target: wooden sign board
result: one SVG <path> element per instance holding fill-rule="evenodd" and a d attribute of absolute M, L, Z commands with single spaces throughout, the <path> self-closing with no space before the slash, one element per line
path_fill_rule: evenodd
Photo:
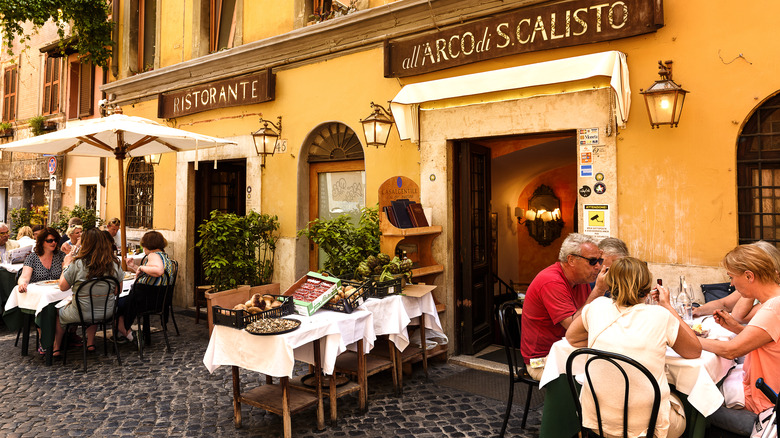
<path fill-rule="evenodd" d="M 654 32 L 663 26 L 663 0 L 570 0 L 536 7 L 518 9 L 475 21 L 457 25 L 420 36 L 386 43 L 385 48 L 385 77 L 407 77 L 504 56 L 613 40 Z"/>
<path fill-rule="evenodd" d="M 417 284 L 415 285 L 406 285 L 402 291 L 402 295 L 420 298 L 433 291 L 438 286 L 432 285 Z"/>
<path fill-rule="evenodd" d="M 265 69 L 251 74 L 198 85 L 188 88 L 160 94 L 158 98 L 158 118 L 169 119 L 214 109 L 261 103 L 274 100 L 275 96 L 275 76 L 269 69 Z"/>

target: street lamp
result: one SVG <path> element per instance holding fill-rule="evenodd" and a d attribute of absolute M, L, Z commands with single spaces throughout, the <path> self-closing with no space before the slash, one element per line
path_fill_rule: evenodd
<path fill-rule="evenodd" d="M 259 129 L 251 134 L 253 138 L 254 143 L 257 154 L 262 156 L 262 162 L 261 167 L 265 167 L 265 160 L 267 155 L 273 155 L 276 148 L 277 139 L 281 136 L 282 128 L 282 117 L 278 116 L 278 124 L 275 124 L 271 121 L 260 118 L 260 122 L 264 125 Z M 279 131 L 274 131 L 274 128 Z"/>
<path fill-rule="evenodd" d="M 666 61 L 663 63 L 659 61 L 659 71 L 658 73 L 661 78 L 646 90 L 640 89 L 640 94 L 643 94 L 645 102 L 652 129 L 661 125 L 669 125 L 675 128 L 679 122 L 685 96 L 688 92 L 672 80 L 672 61 Z"/>
<path fill-rule="evenodd" d="M 161 155 L 163 154 L 149 154 L 151 155 L 144 156 L 144 160 L 147 164 L 154 165 L 159 165 L 159 164 L 161 160 Z"/>
<path fill-rule="evenodd" d="M 385 147 L 390 133 L 390 129 L 394 122 L 392 115 L 382 106 L 371 102 L 371 106 L 373 110 L 370 115 L 361 121 L 367 145 L 378 147 L 380 146 Z"/>

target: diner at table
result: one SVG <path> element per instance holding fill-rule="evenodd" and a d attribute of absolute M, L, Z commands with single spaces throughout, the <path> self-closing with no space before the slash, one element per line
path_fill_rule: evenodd
<path fill-rule="evenodd" d="M 81 243 L 81 239 L 83 232 L 83 226 L 79 224 L 68 227 L 65 234 L 69 239 L 63 243 L 62 243 L 61 247 L 63 252 L 70 254 L 74 251 L 73 257 L 77 255 L 80 248 Z"/>
<path fill-rule="evenodd" d="M 168 242 L 162 234 L 156 231 L 149 231 L 143 235 L 140 241 L 144 256 L 142 264 L 138 264 L 135 258 L 125 257 L 127 268 L 136 275 L 136 280 L 130 294 L 126 297 L 120 298 L 118 304 L 118 327 L 119 335 L 118 342 L 131 342 L 135 339 L 131 328 L 137 313 L 147 310 L 143 307 L 153 301 L 146 298 L 165 293 L 168 282 L 173 276 L 173 264 L 168 254 L 164 251 Z M 102 232 L 110 238 L 107 231 Z"/>
<path fill-rule="evenodd" d="M 91 302 L 89 298 L 75 295 L 81 284 L 88 279 L 106 276 L 115 277 L 118 283 L 122 284 L 124 277 L 124 273 L 119 262 L 111 248 L 111 243 L 101 230 L 93 228 L 84 233 L 81 243 L 81 249 L 75 257 L 68 255 L 65 259 L 62 274 L 59 281 L 59 286 L 62 291 L 66 291 L 72 288 L 74 293 L 74 299 L 58 311 L 55 327 L 56 331 L 53 348 L 53 356 L 57 357 L 61 355 L 60 349 L 65 325 L 80 322 L 79 310 L 75 302 L 77 298 L 84 313 L 91 312 L 95 319 L 112 316 L 114 308 L 113 302 L 116 298 L 115 294 L 104 290 L 98 300 Z M 94 343 L 97 326 L 92 324 L 87 330 L 87 351 L 95 351 Z M 106 315 L 103 314 L 104 300 L 107 300 Z"/>
<path fill-rule="evenodd" d="M 777 365 L 780 359 L 780 292 L 778 281 L 778 271 L 772 258 L 766 251 L 755 245 L 740 245 L 725 256 L 722 263 L 732 284 L 745 298 L 757 300 L 764 304 L 744 327 L 726 312 L 717 309 L 713 316 L 718 323 L 734 332 L 736 336 L 729 340 L 701 339 L 702 348 L 720 356 L 733 359 L 745 355 L 743 385 L 745 409 L 757 415 L 759 422 L 767 421 L 775 405 L 756 387 L 756 382 L 760 377 L 772 388 L 776 390 L 780 389 L 780 369 Z M 726 408 L 717 411 L 716 416 L 728 416 L 730 409 Z M 756 424 L 753 431 L 755 436 L 766 424 Z"/>
<path fill-rule="evenodd" d="M 635 360 L 648 369 L 660 387 L 661 401 L 654 432 L 656 437 L 662 438 L 666 437 L 677 438 L 685 432 L 685 417 L 682 401 L 670 391 L 665 369 L 665 359 L 667 347 L 671 347 L 680 356 L 687 359 L 699 358 L 701 347 L 693 330 L 681 318 L 670 302 L 669 291 L 660 285 L 654 290 L 659 305 L 646 305 L 645 301 L 650 293 L 653 284 L 651 275 L 645 263 L 633 257 L 627 257 L 615 261 L 606 275 L 606 283 L 613 297 L 600 297 L 584 307 L 581 314 L 577 316 L 567 330 L 566 339 L 572 346 L 593 348 L 625 355 Z M 609 394 L 616 389 L 610 386 L 610 373 L 602 368 L 594 371 L 593 390 L 600 393 L 598 397 L 603 429 L 607 434 L 617 436 L 623 434 L 623 399 Z M 645 434 L 653 400 L 646 391 L 633 391 L 628 400 L 634 414 L 628 417 L 628 433 L 632 438 Z M 595 430 L 599 429 L 593 398 L 589 389 L 582 391 L 583 426 Z M 631 384 L 637 384 L 635 379 Z"/>

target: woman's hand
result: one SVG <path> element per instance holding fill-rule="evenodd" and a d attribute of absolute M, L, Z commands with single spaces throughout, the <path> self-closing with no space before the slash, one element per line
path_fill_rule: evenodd
<path fill-rule="evenodd" d="M 733 333 L 738 334 L 745 328 L 735 320 L 731 315 L 731 314 L 723 310 L 716 310 L 713 314 L 715 321 L 720 325 Z"/>
<path fill-rule="evenodd" d="M 123 257 L 127 267 L 133 272 L 136 273 L 138 269 L 136 265 L 136 261 L 132 258 Z"/>
<path fill-rule="evenodd" d="M 23 281 L 20 281 L 18 285 L 18 292 L 21 293 L 26 293 L 28 283 Z"/>
<path fill-rule="evenodd" d="M 663 286 L 658 285 L 656 289 L 654 289 L 650 292 L 650 296 L 660 305 L 667 309 L 672 310 L 676 314 L 671 304 L 670 297 L 670 291 Z"/>

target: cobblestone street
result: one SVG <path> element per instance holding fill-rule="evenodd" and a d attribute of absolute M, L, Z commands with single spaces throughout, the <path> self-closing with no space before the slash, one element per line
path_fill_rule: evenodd
<path fill-rule="evenodd" d="M 210 375 L 201 361 L 208 342 L 206 323 L 195 325 L 194 319 L 178 312 L 176 316 L 181 335 L 176 336 L 173 324 L 169 324 L 172 353 L 166 353 L 161 333 L 153 333 L 153 345 L 144 349 L 144 362 L 139 361 L 137 350 L 129 344 L 121 346 L 123 365 L 119 367 L 113 355 L 89 354 L 88 372 L 84 375 L 80 349 L 70 349 L 66 366 L 59 359 L 49 368 L 31 346 L 29 357 L 20 357 L 20 349 L 13 346 L 16 334 L 3 327 L 0 338 L 2 377 L 0 437 L 97 436 L 277 437 L 282 435 L 281 418 L 257 408 L 242 406 L 243 428 L 234 429 L 232 408 L 232 381 L 229 367 L 221 367 Z M 360 415 L 355 394 L 339 400 L 339 421 L 321 431 L 316 430 L 316 413 L 314 408 L 292 417 L 293 437 L 474 437 L 497 436 L 506 402 L 457 390 L 438 383 L 467 370 L 461 366 L 432 361 L 427 379 L 418 363 L 404 381 L 404 395 L 400 398 L 393 396 L 390 374 L 382 373 L 369 378 L 369 411 Z M 541 414 L 540 407 L 530 413 L 526 430 L 520 429 L 523 402 L 516 399 L 514 413 L 510 419 L 507 437 L 537 437 Z M 265 380 L 260 374 L 241 370 L 242 388 Z M 99 336 L 96 345 L 102 353 L 102 340 Z M 304 374 L 304 364 L 298 363 L 297 370 Z"/>

